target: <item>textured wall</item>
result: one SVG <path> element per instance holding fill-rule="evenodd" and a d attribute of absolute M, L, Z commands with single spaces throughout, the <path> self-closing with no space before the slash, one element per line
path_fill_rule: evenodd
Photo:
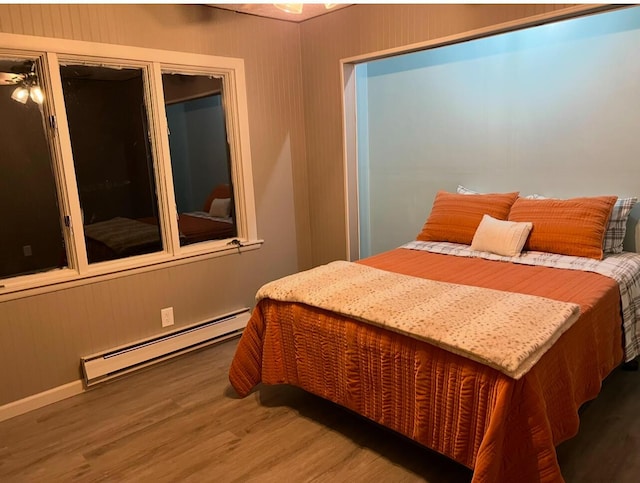
<path fill-rule="evenodd" d="M 293 23 L 266 19 L 203 6 L 172 5 L 0 5 L 0 32 L 52 37 L 244 58 L 245 64 L 258 235 L 266 241 L 259 250 L 196 262 L 0 303 L 0 405 L 79 379 L 79 358 L 86 355 L 161 332 L 160 308 L 174 306 L 176 324 L 173 328 L 192 323 L 241 307 L 252 305 L 255 291 L 264 282 L 296 271 L 310 264 L 310 251 L 300 57 L 299 26 Z"/>
<path fill-rule="evenodd" d="M 542 14 L 567 7 L 566 5 L 356 5 L 304 22 L 301 31 L 309 193 L 313 264 L 317 265 L 346 257 L 345 210 L 342 141 L 342 125 L 340 71 L 340 60 L 367 53 L 418 43 L 514 20 Z"/>

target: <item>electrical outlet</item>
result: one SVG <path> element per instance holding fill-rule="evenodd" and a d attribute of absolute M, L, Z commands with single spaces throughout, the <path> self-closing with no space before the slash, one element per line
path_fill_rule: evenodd
<path fill-rule="evenodd" d="M 166 327 L 170 326 L 174 324 L 174 320 L 173 307 L 169 307 L 167 308 L 161 309 L 161 315 L 162 327 Z"/>
<path fill-rule="evenodd" d="M 23 255 L 26 257 L 32 256 L 32 250 L 31 245 L 26 245 L 22 247 L 23 249 Z"/>

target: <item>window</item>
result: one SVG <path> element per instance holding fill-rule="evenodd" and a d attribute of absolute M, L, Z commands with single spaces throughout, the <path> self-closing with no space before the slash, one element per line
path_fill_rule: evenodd
<path fill-rule="evenodd" d="M 16 294 L 28 289 L 66 282 L 78 283 L 87 278 L 165 264 L 175 264 L 194 257 L 206 257 L 258 247 L 250 160 L 243 62 L 237 59 L 51 39 L 29 38 L 29 56 L 20 55 L 22 37 L 0 33 L 0 147 L 4 153 L 0 165 L 0 195 L 5 213 L 5 229 L 0 234 L 0 294 Z"/>
<path fill-rule="evenodd" d="M 60 71 L 83 225 L 87 258 L 89 263 L 99 262 L 161 251 L 162 246 L 153 162 L 149 144 L 147 111 L 144 100 L 143 71 L 138 68 L 120 68 L 69 64 L 60 66 Z"/>
<path fill-rule="evenodd" d="M 180 245 L 184 245 L 210 240 L 229 238 L 237 235 L 230 161 L 222 99 L 222 79 L 206 76 L 163 73 L 162 78 L 167 119 L 173 181 L 180 233 Z"/>
<path fill-rule="evenodd" d="M 45 117 L 42 105 L 31 100 L 25 82 L 31 75 L 33 80 L 38 77 L 39 71 L 36 59 L 12 58 L 0 58 L 0 153 L 0 205 L 2 209 L 3 228 L 0 232 L 0 279 L 58 269 L 66 266 L 64 238 L 53 164 L 45 126 Z M 27 97 L 15 99 L 23 88 Z"/>

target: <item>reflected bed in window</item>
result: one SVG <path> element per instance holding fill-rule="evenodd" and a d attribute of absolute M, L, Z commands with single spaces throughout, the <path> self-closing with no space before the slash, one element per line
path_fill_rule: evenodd
<path fill-rule="evenodd" d="M 88 258 L 91 263 L 116 259 L 160 251 L 162 247 L 157 219 L 153 217 L 134 219 L 123 217 L 116 217 L 108 220 L 86 225 L 84 226 Z M 237 232 L 232 214 L 231 191 L 229 185 L 224 184 L 216 187 L 210 194 L 203 206 L 204 211 L 198 211 L 179 214 L 178 223 L 181 246 L 212 240 L 231 238 L 236 236 Z"/>
<path fill-rule="evenodd" d="M 231 189 L 228 184 L 220 184 L 214 188 L 205 201 L 203 205 L 203 211 L 199 211 L 180 213 L 178 220 L 180 235 L 180 242 L 182 246 L 203 241 L 229 238 L 237 236 L 236 226 L 234 220 L 233 206 Z"/>

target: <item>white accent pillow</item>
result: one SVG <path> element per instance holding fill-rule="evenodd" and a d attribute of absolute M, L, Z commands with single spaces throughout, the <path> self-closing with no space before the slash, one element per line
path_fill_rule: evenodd
<path fill-rule="evenodd" d="M 508 256 L 512 257 L 519 256 L 530 232 L 532 228 L 532 222 L 514 222 L 499 220 L 485 214 L 478 227 L 472 241 L 471 250 L 484 251 L 503 256 Z"/>
<path fill-rule="evenodd" d="M 230 217 L 231 203 L 230 205 L 231 199 L 229 198 L 214 198 L 210 206 L 209 215 L 213 217 L 226 218 Z"/>

